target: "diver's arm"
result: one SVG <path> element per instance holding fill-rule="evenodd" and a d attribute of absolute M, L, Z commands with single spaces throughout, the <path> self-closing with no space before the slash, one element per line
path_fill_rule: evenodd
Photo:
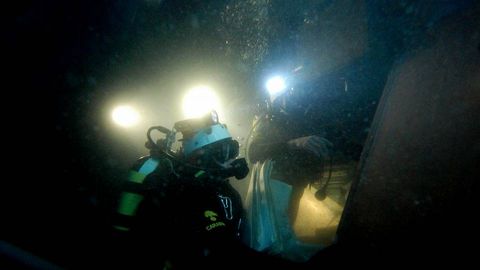
<path fill-rule="evenodd" d="M 288 155 L 291 153 L 299 151 L 306 151 L 320 158 L 325 159 L 329 158 L 332 146 L 332 143 L 324 138 L 314 135 L 310 136 L 307 136 L 280 142 L 270 142 L 260 137 L 257 139 L 252 141 L 249 151 L 249 158 L 252 162 L 261 161 L 283 155 Z"/>
<path fill-rule="evenodd" d="M 265 118 L 255 127 L 252 138 L 252 141 L 249 146 L 248 155 L 250 161 L 254 162 L 259 161 L 263 161 L 267 159 L 289 154 L 300 151 L 305 151 L 323 159 L 329 158 L 331 149 L 333 146 L 331 142 L 324 138 L 316 135 L 307 136 L 295 138 L 288 138 L 284 136 L 279 136 L 279 134 L 286 134 L 281 128 L 288 128 L 286 127 L 280 127 L 274 124 L 269 120 Z"/>
<path fill-rule="evenodd" d="M 267 159 L 286 154 L 288 147 L 287 142 L 267 142 L 259 140 L 257 141 L 254 140 L 250 146 L 249 154 L 249 158 L 252 162 L 263 161 Z"/>
<path fill-rule="evenodd" d="M 288 149 L 296 150 L 294 149 L 305 151 L 315 155 L 317 157 L 323 159 L 328 159 L 330 156 L 331 148 L 333 148 L 333 144 L 325 138 L 315 135 L 306 136 L 293 139 L 288 141 Z"/>

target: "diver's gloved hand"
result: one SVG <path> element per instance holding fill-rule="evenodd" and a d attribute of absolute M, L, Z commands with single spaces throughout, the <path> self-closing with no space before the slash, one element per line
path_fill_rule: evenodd
<path fill-rule="evenodd" d="M 293 139 L 287 142 L 290 149 L 299 150 L 304 150 L 309 152 L 322 159 L 326 159 L 330 157 L 331 148 L 334 147 L 332 143 L 326 139 L 319 136 L 314 135 L 308 136 Z"/>

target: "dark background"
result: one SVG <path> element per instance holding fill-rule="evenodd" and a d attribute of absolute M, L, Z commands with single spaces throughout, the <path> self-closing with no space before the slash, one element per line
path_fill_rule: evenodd
<path fill-rule="evenodd" d="M 129 165 L 145 151 L 116 136 L 116 130 L 104 124 L 104 105 L 117 95 L 135 95 L 135 91 L 124 90 L 139 85 L 151 86 L 171 76 L 160 94 L 170 97 L 185 85 L 179 74 L 202 76 L 213 72 L 217 81 L 224 81 L 237 107 L 247 111 L 246 118 L 251 117 L 265 77 L 272 71 L 293 69 L 302 57 L 312 52 L 302 47 L 301 31 L 308 32 L 302 37 L 311 42 L 303 47 L 315 47 L 315 39 L 328 40 L 336 36 L 308 34 L 309 29 L 301 26 L 308 20 L 314 20 L 336 5 L 329 1 L 281 1 L 261 6 L 262 1 L 145 1 L 25 1 L 5 9 L 3 18 L 4 74 L 6 83 L 4 87 L 4 148 L 8 162 L 4 169 L 2 208 L 5 214 L 1 239 L 62 266 L 88 266 L 108 248 L 109 214 L 118 185 Z M 344 61 L 324 69 L 315 63 L 302 62 L 311 74 L 304 80 L 309 87 L 336 85 L 340 78 L 349 82 L 349 92 L 316 97 L 318 102 L 331 105 L 319 106 L 316 116 L 329 124 L 334 124 L 347 139 L 363 146 L 391 67 L 397 61 L 401 61 L 406 53 L 430 44 L 428 32 L 446 17 L 469 7 L 472 1 L 445 1 L 435 4 L 418 1 L 365 1 L 362 21 L 365 25 L 364 45 Z M 351 3 L 344 1 L 336 7 L 340 10 Z M 341 25 L 339 16 L 329 24 Z M 345 12 L 358 13 L 345 8 Z M 267 7 L 269 16 L 264 15 Z"/>

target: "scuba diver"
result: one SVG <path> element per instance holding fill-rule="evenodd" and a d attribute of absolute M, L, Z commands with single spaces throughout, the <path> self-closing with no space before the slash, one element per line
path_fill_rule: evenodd
<path fill-rule="evenodd" d="M 247 156 L 251 164 L 258 162 L 263 163 L 269 160 L 273 161 L 274 165 L 271 174 L 271 178 L 283 181 L 292 187 L 292 191 L 288 207 L 288 218 L 292 227 L 297 217 L 301 198 L 306 187 L 321 178 L 326 163 L 331 161 L 330 156 L 333 144 L 328 140 L 313 126 L 308 114 L 310 109 L 308 105 L 308 97 L 305 89 L 289 88 L 291 89 L 268 89 L 269 95 L 265 100 L 265 108 L 254 122 L 247 147 Z M 319 199 L 325 198 L 324 190 L 320 189 L 315 195 Z"/>
<path fill-rule="evenodd" d="M 114 260 L 121 258 L 120 265 L 131 264 L 136 268 L 144 268 L 183 269 L 192 264 L 200 265 L 204 263 L 209 269 L 219 267 L 226 258 L 230 258 L 243 250 L 240 240 L 244 219 L 244 211 L 239 194 L 229 183 L 229 178 L 243 179 L 249 172 L 245 159 L 238 158 L 239 144 L 230 135 L 226 126 L 218 121 L 218 115 L 214 111 L 201 118 L 184 120 L 175 123 L 172 131 L 159 125 L 148 129 L 146 146 L 150 151 L 150 155 L 140 158 L 132 168 L 123 189 L 115 216 L 115 232 L 124 242 L 121 252 Z M 176 151 L 171 150 L 178 132 L 182 134 L 180 150 Z M 165 134 L 165 138 L 160 139 L 155 142 L 152 138 L 152 131 L 158 131 Z"/>
<path fill-rule="evenodd" d="M 326 196 L 326 190 L 331 174 L 332 160 L 330 155 L 333 144 L 327 139 L 321 129 L 314 125 L 316 121 L 311 116 L 312 99 L 308 88 L 302 87 L 288 89 L 279 76 L 266 83 L 269 96 L 265 98 L 265 106 L 256 117 L 246 143 L 246 154 L 252 169 L 246 200 L 246 211 L 249 223 L 249 234 L 244 238 L 244 242 L 253 249 L 295 262 L 304 262 L 325 246 L 318 244 L 308 243 L 298 239 L 293 228 L 298 216 L 301 200 L 306 188 L 314 184 L 322 184 L 315 193 L 315 197 L 319 200 L 324 200 Z M 328 178 L 324 180 L 324 168 L 328 163 L 330 170 Z"/>

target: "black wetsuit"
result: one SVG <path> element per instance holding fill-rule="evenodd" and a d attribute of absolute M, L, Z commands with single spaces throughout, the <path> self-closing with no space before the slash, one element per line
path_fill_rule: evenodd
<path fill-rule="evenodd" d="M 278 114 L 276 117 L 266 116 L 258 121 L 253 131 L 252 140 L 249 146 L 249 157 L 252 162 L 261 161 L 268 159 L 274 160 L 276 164 L 272 172 L 272 177 L 286 182 L 292 185 L 298 184 L 303 187 L 318 176 L 317 174 L 321 172 L 322 160 L 309 152 L 304 150 L 294 150 L 287 145 L 288 141 L 293 139 L 316 134 L 302 122 L 304 121 L 297 121 L 290 116 Z M 306 182 L 301 184 L 298 182 Z"/>
<path fill-rule="evenodd" d="M 174 170 L 169 170 L 160 162 L 157 168 L 145 177 L 142 184 L 126 188 L 131 192 L 140 194 L 143 198 L 138 205 L 134 215 L 122 218 L 128 219 L 128 231 L 124 232 L 126 247 L 121 253 L 125 256 L 125 261 L 137 268 L 155 268 L 162 267 L 166 264 L 172 264 L 175 270 L 187 268 L 192 264 L 197 266 L 206 265 L 209 269 L 221 267 L 222 258 L 233 256 L 244 248 L 240 242 L 240 237 L 244 214 L 239 194 L 229 183 L 227 179 L 217 177 L 204 171 L 181 166 L 173 166 Z M 137 171 L 150 157 L 146 157 L 139 160 L 132 170 Z"/>

